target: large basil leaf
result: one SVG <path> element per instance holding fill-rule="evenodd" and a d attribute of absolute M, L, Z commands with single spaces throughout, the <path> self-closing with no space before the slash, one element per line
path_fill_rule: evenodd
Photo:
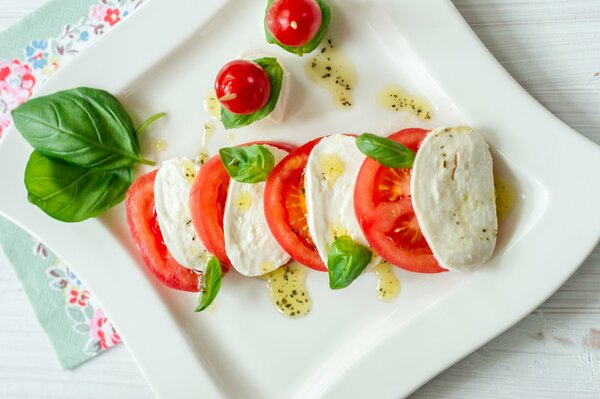
<path fill-rule="evenodd" d="M 259 110 L 251 114 L 243 115 L 233 113 L 221 106 L 221 119 L 223 124 L 226 129 L 239 128 L 249 125 L 265 117 L 272 112 L 275 108 L 280 95 L 283 78 L 283 70 L 276 58 L 270 57 L 257 59 L 253 61 L 264 69 L 269 79 L 271 88 L 270 96 L 268 102 Z"/>
<path fill-rule="evenodd" d="M 132 168 L 125 167 L 109 171 L 96 171 L 67 164 L 47 158 L 35 150 L 31 155 L 26 167 L 25 176 L 25 183 L 28 193 L 28 200 L 50 216 L 58 220 L 66 222 L 78 222 L 101 214 L 122 201 L 125 197 L 128 188 L 135 178 Z"/>
<path fill-rule="evenodd" d="M 268 43 L 276 44 L 280 47 L 289 52 L 300 56 L 312 52 L 320 44 L 327 32 L 331 17 L 331 11 L 329 6 L 325 0 L 315 0 L 321 9 L 322 17 L 322 22 L 319 30 L 313 39 L 303 46 L 297 47 L 286 46 L 275 39 L 270 32 L 267 26 L 266 19 L 266 14 L 273 0 L 268 0 L 267 7 L 265 12 L 264 25 L 265 36 Z"/>
<path fill-rule="evenodd" d="M 236 147 L 223 148 L 219 150 L 221 160 L 231 178 L 237 181 L 245 183 L 254 183 L 266 181 L 275 164 L 275 159 L 271 152 L 264 145 L 255 145 Z"/>
<path fill-rule="evenodd" d="M 153 164 L 152 162 L 144 160 L 140 153 L 138 141 L 132 119 L 117 99 L 108 92 L 96 89 L 82 87 L 54 93 L 47 96 L 31 99 L 13 110 L 12 114 L 15 125 L 26 140 L 39 152 L 49 158 L 60 160 L 82 167 L 103 170 L 115 169 L 140 163 Z"/>
<path fill-rule="evenodd" d="M 411 168 L 415 158 L 415 153 L 405 146 L 393 140 L 368 133 L 364 133 L 357 138 L 356 144 L 360 151 L 369 157 L 377 161 L 383 165 L 392 168 Z"/>
<path fill-rule="evenodd" d="M 369 248 L 354 242 L 350 236 L 342 236 L 332 244 L 328 253 L 328 260 L 327 264 L 329 277 L 330 289 L 339 289 L 344 288 L 351 284 L 363 271 L 370 262 L 372 254 Z"/>
<path fill-rule="evenodd" d="M 222 272 L 220 263 L 216 257 L 212 256 L 207 263 L 202 279 L 202 286 L 199 294 L 198 305 L 195 311 L 198 312 L 205 310 L 214 300 L 220 290 L 222 278 Z"/>

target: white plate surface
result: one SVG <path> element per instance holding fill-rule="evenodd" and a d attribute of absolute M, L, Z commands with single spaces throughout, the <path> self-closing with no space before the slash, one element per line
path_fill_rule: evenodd
<path fill-rule="evenodd" d="M 393 303 L 381 303 L 375 296 L 376 277 L 370 272 L 339 293 L 328 289 L 326 275 L 309 272 L 308 287 L 314 303 L 310 316 L 297 320 L 285 319 L 272 307 L 264 281 L 227 274 L 214 311 L 194 314 L 195 295 L 165 289 L 145 270 L 132 247 L 121 206 L 100 219 L 71 225 L 53 221 L 27 202 L 22 176 L 31 147 L 11 128 L 0 143 L 0 183 L 2 188 L 0 210 L 45 241 L 88 285 L 112 319 L 157 396 L 162 398 L 209 397 L 296 398 L 403 397 L 445 368 L 508 328 L 536 307 L 567 279 L 591 251 L 600 236 L 600 187 L 593 174 L 600 169 L 600 149 L 563 124 L 526 94 L 489 54 L 447 0 L 332 0 L 334 13 L 331 36 L 355 63 L 359 78 L 352 110 L 337 111 L 328 96 L 306 78 L 303 68 L 309 57 L 297 58 L 264 43 L 261 23 L 264 1 L 151 0 L 53 77 L 39 94 L 84 85 L 106 89 L 120 96 L 137 121 L 163 110 L 170 115 L 147 130 L 141 144 L 148 157 L 162 159 L 177 155 L 195 156 L 201 145 L 203 123 L 210 120 L 202 105 L 220 65 L 247 50 L 277 56 L 293 74 L 291 108 L 284 125 L 276 126 L 260 123 L 227 136 L 220 128 L 210 141 L 210 150 L 256 139 L 281 140 L 299 144 L 319 135 L 337 132 L 361 132 L 390 133 L 403 127 L 469 124 L 479 129 L 492 147 L 497 171 L 514 184 L 521 198 L 515 210 L 501 226 L 496 254 L 482 270 L 468 274 L 421 275 L 395 270 L 403 289 Z M 400 84 L 409 91 L 427 96 L 436 109 L 433 120 L 425 124 L 408 115 L 392 114 L 374 105 L 377 92 L 388 84 Z M 150 149 L 157 137 L 168 141 L 168 151 L 156 154 Z"/>

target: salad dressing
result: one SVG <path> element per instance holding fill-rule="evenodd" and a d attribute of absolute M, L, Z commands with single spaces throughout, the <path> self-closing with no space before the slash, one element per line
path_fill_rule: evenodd
<path fill-rule="evenodd" d="M 338 178 L 344 174 L 345 170 L 345 165 L 338 155 L 334 154 L 329 154 L 324 156 L 319 159 L 319 171 L 321 175 L 328 184 L 330 188 L 334 185 Z"/>
<path fill-rule="evenodd" d="M 374 271 L 378 278 L 377 293 L 379 299 L 385 302 L 389 302 L 395 299 L 398 295 L 400 291 L 400 283 L 393 270 L 393 266 L 387 262 L 383 261 L 376 266 L 375 265 Z"/>
<path fill-rule="evenodd" d="M 197 156 L 196 161 L 202 166 L 210 157 L 208 149 L 208 143 L 211 137 L 213 136 L 215 128 L 213 123 L 210 121 L 208 121 L 203 124 L 203 133 L 201 145 L 201 148 Z"/>
<path fill-rule="evenodd" d="M 494 181 L 496 208 L 498 223 L 503 222 L 514 208 L 518 200 L 518 196 L 514 187 L 507 181 L 499 176 L 495 176 Z"/>
<path fill-rule="evenodd" d="M 185 176 L 187 181 L 191 184 L 195 177 L 195 167 L 194 163 L 188 160 L 183 163 L 182 167 L 182 171 Z"/>
<path fill-rule="evenodd" d="M 206 111 L 209 115 L 217 120 L 221 120 L 221 114 L 220 105 L 216 93 L 216 92 L 213 88 L 208 94 L 204 101 L 204 107 Z"/>
<path fill-rule="evenodd" d="M 390 85 L 382 90 L 377 97 L 377 104 L 385 109 L 396 112 L 410 112 L 416 117 L 424 121 L 430 120 L 433 114 L 432 107 L 428 100 L 424 97 L 409 95 L 402 87 L 395 85 Z"/>
<path fill-rule="evenodd" d="M 243 212 L 247 212 L 250 208 L 252 205 L 253 200 L 251 195 L 247 192 L 243 192 L 236 198 L 235 203 L 236 208 Z"/>
<path fill-rule="evenodd" d="M 338 108 L 347 108 L 351 107 L 353 102 L 352 91 L 356 85 L 357 75 L 354 67 L 349 59 L 344 53 L 333 46 L 330 38 L 325 45 L 318 52 L 305 66 L 305 70 L 309 78 L 316 83 L 320 85 L 329 92 Z"/>
<path fill-rule="evenodd" d="M 308 295 L 306 284 L 307 269 L 296 262 L 293 262 L 265 275 L 260 277 L 267 281 L 269 287 L 271 299 L 273 303 L 283 315 L 292 318 L 297 318 L 305 316 L 309 313 L 312 307 L 312 301 Z"/>
<path fill-rule="evenodd" d="M 157 139 L 154 143 L 154 148 L 157 152 L 161 152 L 167 149 L 167 144 L 165 140 L 161 139 Z"/>

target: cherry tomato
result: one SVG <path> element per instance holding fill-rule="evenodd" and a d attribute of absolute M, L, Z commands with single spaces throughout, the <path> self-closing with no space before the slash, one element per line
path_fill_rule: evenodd
<path fill-rule="evenodd" d="M 231 267 L 231 262 L 226 254 L 223 224 L 223 218 L 230 178 L 222 163 L 219 155 L 215 155 L 203 165 L 193 181 L 190 193 L 190 210 L 193 224 L 206 249 L 217 257 L 222 264 Z M 285 143 L 255 141 L 243 144 L 243 146 L 255 144 L 268 144 L 286 151 L 292 151 L 295 147 Z"/>
<path fill-rule="evenodd" d="M 366 239 L 373 250 L 390 263 L 406 270 L 423 273 L 437 273 L 447 271 L 440 267 L 421 232 L 411 201 L 410 184 L 411 169 L 395 169 L 386 167 L 371 158 L 367 158 L 362 165 L 358 175 L 354 197 L 355 213 Z M 389 136 L 389 138 L 406 146 L 416 152 L 427 131 L 422 129 L 405 129 Z"/>
<path fill-rule="evenodd" d="M 316 138 L 293 151 L 275 166 L 266 183 L 264 194 L 264 203 L 266 219 L 272 234 L 283 249 L 299 262 L 313 269 L 321 271 L 328 271 L 319 256 L 308 230 L 306 204 L 304 189 L 304 171 L 311 151 L 322 138 Z"/>
<path fill-rule="evenodd" d="M 126 199 L 127 222 L 137 250 L 147 267 L 161 282 L 170 287 L 181 290 L 195 292 L 199 290 L 199 278 L 197 274 L 179 264 L 170 254 L 163 240 L 154 209 L 154 183 L 157 171 L 153 171 L 137 179 L 129 188 Z"/>
<path fill-rule="evenodd" d="M 270 5 L 266 14 L 266 26 L 273 37 L 279 42 L 284 45 L 292 47 L 300 47 L 305 45 L 313 39 L 320 29 L 322 21 L 322 13 L 320 8 L 315 0 L 274 0 Z"/>
<path fill-rule="evenodd" d="M 215 82 L 215 90 L 220 103 L 229 111 L 235 114 L 251 114 L 261 109 L 269 101 L 271 90 L 271 86 L 269 78 L 264 69 L 256 63 L 245 60 L 234 60 L 222 67 L 217 76 Z"/>

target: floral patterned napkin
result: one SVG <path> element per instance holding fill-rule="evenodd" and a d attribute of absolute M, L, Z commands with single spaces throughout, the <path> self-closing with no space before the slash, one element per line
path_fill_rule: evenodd
<path fill-rule="evenodd" d="M 54 0 L 6 31 L 0 32 L 0 139 L 11 123 L 10 111 L 31 97 L 57 69 L 71 60 L 94 40 L 109 30 L 137 8 L 143 0 Z M 0 211 L 0 246 L 21 282 L 38 319 L 48 336 L 63 368 L 70 369 L 119 343 L 119 336 L 102 310 L 93 304 L 93 296 L 81 283 L 75 274 L 43 244 L 2 216 Z"/>

